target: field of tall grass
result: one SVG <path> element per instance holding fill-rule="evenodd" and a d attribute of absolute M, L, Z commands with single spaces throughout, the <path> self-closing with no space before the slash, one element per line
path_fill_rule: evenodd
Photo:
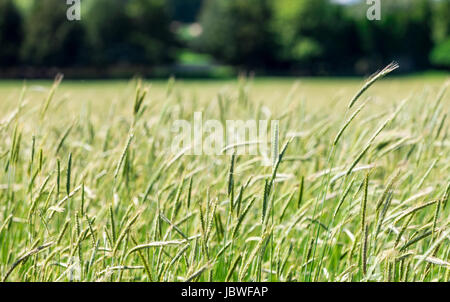
<path fill-rule="evenodd" d="M 231 81 L 149 81 L 83 82 L 7 81 L 0 84 L 0 281 L 376 281 L 450 281 L 450 226 L 448 198 L 450 189 L 450 143 L 448 117 L 450 102 L 447 76 L 399 78 L 389 76 L 386 71 L 368 79 L 239 79 Z M 266 119 L 279 121 L 279 126 L 269 137 L 273 158 L 273 166 L 262 166 L 260 156 L 242 155 L 194 156 L 170 152 L 172 121 L 182 119 L 190 121 L 195 111 L 202 112 L 205 119 L 232 120 Z"/>

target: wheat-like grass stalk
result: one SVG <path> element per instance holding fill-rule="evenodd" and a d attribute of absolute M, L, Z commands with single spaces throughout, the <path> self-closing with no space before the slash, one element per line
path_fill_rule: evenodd
<path fill-rule="evenodd" d="M 390 73 L 399 68 L 399 67 L 398 63 L 394 62 L 392 62 L 383 69 L 373 75 L 367 80 L 363 86 L 351 100 L 348 106 L 348 108 L 350 108 L 354 105 L 364 92 L 368 89 L 378 80 Z"/>

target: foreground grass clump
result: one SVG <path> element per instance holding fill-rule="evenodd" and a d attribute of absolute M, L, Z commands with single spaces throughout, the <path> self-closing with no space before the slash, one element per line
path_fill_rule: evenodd
<path fill-rule="evenodd" d="M 315 102 L 315 97 L 301 96 L 302 83 L 295 85 L 276 100 L 267 100 L 262 87 L 243 79 L 217 91 L 210 97 L 205 98 L 180 88 L 171 79 L 162 92 L 134 81 L 125 87 L 121 96 L 104 99 L 104 87 L 91 100 L 73 99 L 74 90 L 60 88 L 58 78 L 50 89 L 26 85 L 21 94 L 2 105 L 0 122 L 0 278 L 5 281 L 450 281 L 450 226 L 448 198 L 450 187 L 450 161 L 448 115 L 449 101 L 444 80 L 440 89 L 425 87 L 399 100 L 394 86 L 389 98 L 378 98 L 370 86 L 396 66 L 390 66 L 381 74 L 368 80 L 360 92 L 353 91 L 354 98 L 339 92 L 325 103 Z M 273 134 L 272 145 L 276 155 L 273 167 L 262 166 L 260 157 L 247 155 L 195 156 L 170 153 L 172 122 L 178 119 L 191 120 L 194 111 L 200 111 L 209 119 L 279 119 L 279 132 Z M 387 86 L 389 79 L 379 83 Z"/>

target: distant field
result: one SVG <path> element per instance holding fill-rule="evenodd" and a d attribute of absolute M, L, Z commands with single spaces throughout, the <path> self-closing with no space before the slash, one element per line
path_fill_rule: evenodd
<path fill-rule="evenodd" d="M 349 106 L 351 99 L 362 87 L 365 79 L 269 78 L 220 81 L 120 81 L 63 81 L 59 86 L 49 81 L 0 81 L 0 280 L 7 281 L 353 281 L 450 281 L 450 208 L 448 201 L 450 186 L 450 143 L 448 74 L 407 77 L 387 77 L 376 82 Z M 172 152 L 174 120 L 194 121 L 194 112 L 201 112 L 204 120 L 216 120 L 223 124 L 227 120 L 278 120 L 279 127 L 269 129 L 268 142 L 272 156 L 272 166 L 264 166 L 262 154 L 189 155 Z M 230 151 L 249 147 L 255 142 L 244 141 L 242 145 L 227 146 Z"/>
<path fill-rule="evenodd" d="M 347 98 L 351 97 L 360 86 L 363 79 L 355 78 L 258 78 L 250 82 L 249 87 L 251 95 L 267 104 L 273 103 L 280 98 L 284 98 L 294 84 L 298 83 L 296 94 L 297 100 L 312 102 L 316 105 L 316 101 L 329 103 L 329 101 L 338 100 L 345 102 Z M 96 102 L 116 100 L 129 98 L 129 92 L 133 93 L 134 87 L 130 86 L 130 82 L 122 80 L 108 80 L 104 81 L 98 80 L 80 81 L 63 81 L 59 90 L 59 94 L 67 93 L 75 98 L 71 102 L 88 101 Z M 397 101 L 412 94 L 422 93 L 425 89 L 438 90 L 449 76 L 440 73 L 422 76 L 396 77 L 380 81 L 370 90 L 370 95 L 387 99 L 392 98 Z M 177 80 L 176 90 L 186 97 L 195 96 L 202 100 L 209 101 L 221 90 L 235 90 L 239 84 L 237 80 Z M 19 95 L 24 83 L 34 95 L 41 95 L 45 98 L 45 89 L 49 89 L 53 81 L 31 80 L 25 81 L 12 80 L 0 81 L 0 97 L 4 100 L 13 100 Z M 152 86 L 150 95 L 164 96 L 168 82 L 161 80 L 151 80 L 147 83 Z M 13 102 L 4 102 L 0 105 L 13 106 Z"/>

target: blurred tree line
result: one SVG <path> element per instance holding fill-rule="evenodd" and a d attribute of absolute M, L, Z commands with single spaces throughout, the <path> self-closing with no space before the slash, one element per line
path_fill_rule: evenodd
<path fill-rule="evenodd" d="M 433 67 L 450 69 L 450 0 L 382 0 L 381 21 L 369 21 L 366 17 L 367 5 L 365 1 L 352 5 L 340 5 L 331 0 L 81 0 L 82 16 L 81 21 L 68 21 L 66 17 L 67 5 L 65 0 L 0 0 L 0 68 L 29 67 L 92 67 L 101 68 L 107 66 L 167 66 L 177 62 L 181 52 L 206 53 L 220 64 L 232 65 L 242 70 L 320 74 L 343 73 L 364 73 L 395 59 L 407 70 L 418 70 Z M 194 33 L 184 30 L 191 24 L 196 24 Z"/>

